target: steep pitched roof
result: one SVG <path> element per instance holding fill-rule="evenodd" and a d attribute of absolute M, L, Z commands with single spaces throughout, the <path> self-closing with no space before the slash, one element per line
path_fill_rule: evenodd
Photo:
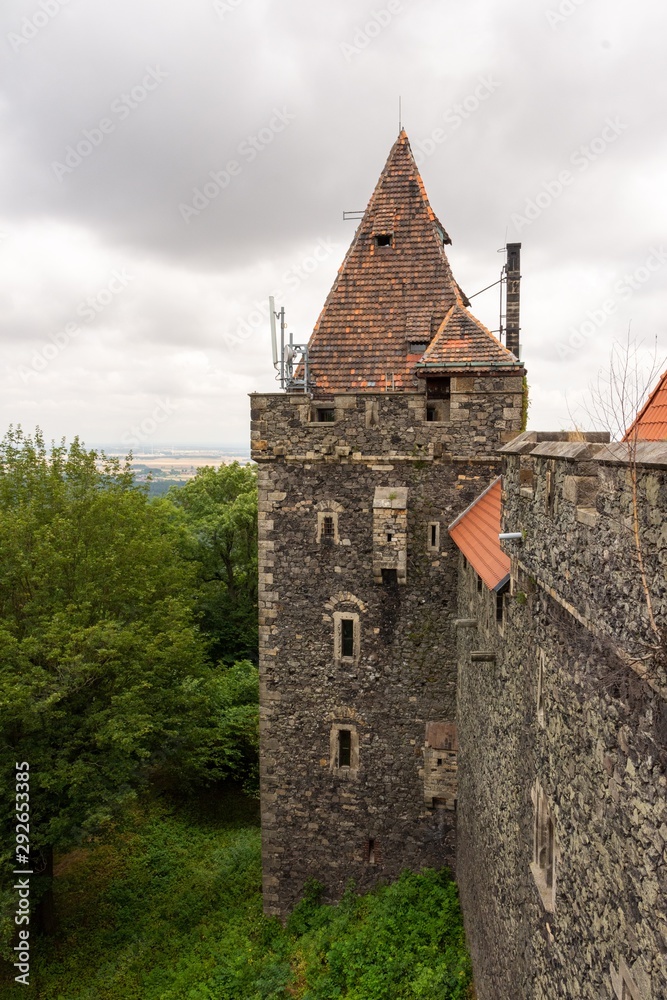
<path fill-rule="evenodd" d="M 347 391 L 419 388 L 414 375 L 415 354 L 408 358 L 408 342 L 428 343 L 450 309 L 462 295 L 452 275 L 443 245 L 452 242 L 431 208 L 405 131 L 400 131 L 309 341 L 309 363 L 318 394 Z M 390 245 L 380 246 L 377 237 L 390 237 Z"/>
<path fill-rule="evenodd" d="M 646 403 L 631 426 L 627 430 L 623 440 L 628 441 L 636 440 L 651 441 L 667 441 L 667 371 L 665 371 Z"/>
<path fill-rule="evenodd" d="M 416 366 L 418 373 L 422 376 L 437 372 L 468 370 L 513 370 L 523 372 L 523 366 L 509 350 L 479 321 L 466 309 L 461 299 L 458 298 L 445 317 L 434 339 Z"/>
<path fill-rule="evenodd" d="M 455 543 L 490 590 L 498 590 L 507 582 L 510 572 L 510 559 L 501 548 L 498 536 L 501 531 L 501 505 L 502 501 L 501 478 L 499 477 L 449 526 L 449 533 Z"/>

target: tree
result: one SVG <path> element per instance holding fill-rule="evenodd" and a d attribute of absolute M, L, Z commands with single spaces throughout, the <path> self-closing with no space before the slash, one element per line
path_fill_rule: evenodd
<path fill-rule="evenodd" d="M 200 592 L 198 605 L 202 613 L 202 626 L 212 639 L 211 653 L 214 657 L 228 663 L 243 656 L 257 662 L 257 481 L 254 467 L 235 462 L 227 466 L 202 468 L 183 488 L 170 490 L 169 498 L 183 513 L 190 536 L 190 557 L 197 563 Z"/>
<path fill-rule="evenodd" d="M 220 715 L 233 703 L 224 674 L 210 664 L 195 610 L 196 567 L 181 556 L 182 533 L 169 502 L 151 500 L 134 483 L 129 465 L 84 449 L 78 440 L 46 449 L 41 434 L 26 438 L 20 430 L 11 430 L 0 444 L 0 793 L 5 824 L 12 823 L 14 763 L 30 762 L 30 845 L 66 847 L 100 830 L 155 774 L 168 772 L 170 780 L 209 782 L 233 772 Z"/>

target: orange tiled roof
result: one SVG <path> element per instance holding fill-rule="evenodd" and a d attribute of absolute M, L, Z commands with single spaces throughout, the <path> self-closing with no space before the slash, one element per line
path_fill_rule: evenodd
<path fill-rule="evenodd" d="M 507 582 L 510 571 L 510 559 L 501 548 L 498 537 L 501 530 L 501 478 L 499 477 L 449 526 L 449 533 L 455 543 L 490 590 L 497 590 Z"/>
<path fill-rule="evenodd" d="M 419 374 L 425 376 L 433 371 L 441 372 L 448 371 L 496 369 L 507 369 L 523 371 L 523 366 L 509 350 L 479 321 L 466 309 L 461 299 L 459 297 L 445 317 L 434 339 L 418 363 L 417 368 Z"/>
<path fill-rule="evenodd" d="M 429 343 L 450 309 L 463 295 L 452 275 L 443 244 L 452 242 L 431 208 L 405 131 L 400 132 L 310 338 L 309 363 L 318 394 L 346 391 L 376 391 L 388 388 L 417 390 L 414 367 L 419 355 L 408 355 L 408 343 Z M 390 246 L 377 246 L 376 237 L 392 235 Z"/>
<path fill-rule="evenodd" d="M 665 371 L 646 403 L 631 426 L 626 432 L 624 440 L 667 441 L 667 371 Z"/>

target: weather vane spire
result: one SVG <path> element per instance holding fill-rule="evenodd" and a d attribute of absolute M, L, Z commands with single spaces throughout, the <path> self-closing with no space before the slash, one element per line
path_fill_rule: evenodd
<path fill-rule="evenodd" d="M 402 98 L 399 94 L 398 102 L 399 122 L 399 135 L 402 131 Z"/>

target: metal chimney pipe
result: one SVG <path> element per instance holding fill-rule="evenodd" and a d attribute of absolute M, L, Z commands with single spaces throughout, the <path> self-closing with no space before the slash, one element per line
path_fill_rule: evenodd
<path fill-rule="evenodd" d="M 520 257 L 521 243 L 509 243 L 505 246 L 507 251 L 506 274 L 506 347 L 519 359 L 520 357 L 520 282 L 521 278 L 520 269 Z"/>

